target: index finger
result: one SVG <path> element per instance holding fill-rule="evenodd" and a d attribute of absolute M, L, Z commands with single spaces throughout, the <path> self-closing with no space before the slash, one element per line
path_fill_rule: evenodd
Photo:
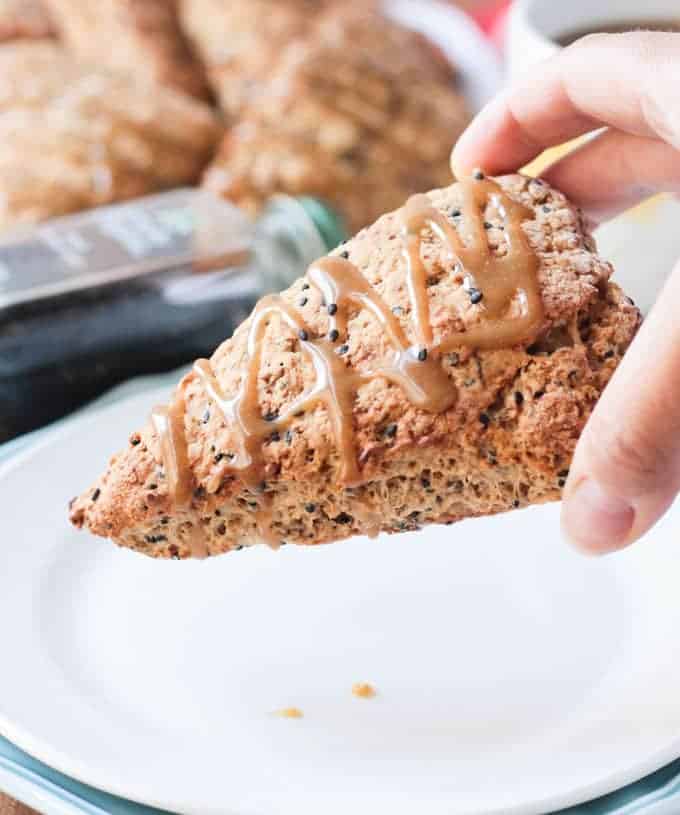
<path fill-rule="evenodd" d="M 677 88 L 680 83 L 680 34 L 637 32 L 625 34 L 588 36 L 536 67 L 507 91 L 487 105 L 462 135 L 453 151 L 452 164 L 455 174 L 462 176 L 478 166 L 491 174 L 515 171 L 539 155 L 543 150 L 603 126 L 609 126 L 634 135 L 660 138 L 680 149 L 680 104 L 677 99 Z"/>

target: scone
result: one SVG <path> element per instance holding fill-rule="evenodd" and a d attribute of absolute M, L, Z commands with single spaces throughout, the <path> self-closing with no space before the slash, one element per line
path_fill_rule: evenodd
<path fill-rule="evenodd" d="M 493 180 L 478 176 L 409 200 L 404 208 L 386 215 L 308 270 L 288 291 L 259 302 L 250 318 L 207 360 L 199 361 L 180 383 L 169 404 L 155 409 L 148 424 L 131 435 L 127 447 L 111 459 L 105 474 L 71 504 L 70 518 L 77 526 L 151 556 L 180 558 L 218 554 L 258 542 L 317 544 L 363 534 L 412 530 L 429 523 L 445 523 L 558 499 L 580 431 L 639 326 L 639 311 L 609 278 L 613 269 L 600 256 L 579 212 L 559 193 L 540 181 L 516 175 Z"/>
<path fill-rule="evenodd" d="M 17 39 L 42 39 L 52 37 L 54 32 L 50 16 L 42 0 L 0 0 L 0 43 L 6 42 Z"/>
<path fill-rule="evenodd" d="M 77 59 L 99 67 L 120 71 L 182 91 L 196 97 L 206 99 L 210 95 L 202 65 L 194 56 L 181 30 L 177 14 L 176 0 L 54 0 L 46 0 L 60 35 L 65 45 Z"/>
<path fill-rule="evenodd" d="M 208 76 L 221 107 L 234 120 L 269 80 L 282 50 L 291 43 L 305 38 L 319 11 L 329 4 L 327 0 L 205 0 L 178 0 L 181 21 L 194 47 L 207 67 Z"/>
<path fill-rule="evenodd" d="M 444 59 L 417 34 L 387 20 L 375 12 L 335 9 L 319 17 L 314 36 L 287 48 L 278 62 L 275 78 L 254 97 L 237 125 L 227 132 L 217 158 L 206 173 L 205 186 L 255 213 L 269 197 L 277 193 L 316 195 L 335 206 L 353 231 L 365 226 L 381 214 L 398 206 L 411 193 L 443 185 L 449 180 L 449 149 L 470 118 L 463 97 L 455 88 L 455 75 Z"/>
<path fill-rule="evenodd" d="M 86 67 L 76 62 L 57 45 L 47 42 L 36 43 L 20 42 L 5 45 L 0 51 L 0 200 L 0 228 L 27 223 L 196 181 L 219 139 L 220 127 L 208 105 L 167 88 L 155 88 L 122 75 Z"/>

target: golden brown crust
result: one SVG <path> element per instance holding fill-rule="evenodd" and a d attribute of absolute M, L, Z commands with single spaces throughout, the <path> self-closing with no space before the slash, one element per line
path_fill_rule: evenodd
<path fill-rule="evenodd" d="M 216 160 L 206 174 L 204 185 L 254 213 L 274 193 L 315 195 L 333 204 L 346 219 L 351 230 L 362 228 L 384 212 L 396 208 L 409 194 L 446 184 L 450 178 L 449 157 L 451 146 L 470 118 L 463 97 L 454 87 L 454 74 L 444 59 L 420 36 L 373 13 L 333 8 L 318 19 L 313 36 L 289 46 L 278 60 L 275 79 L 261 85 L 236 126 L 226 136 Z"/>
<path fill-rule="evenodd" d="M 198 98 L 209 99 L 209 92 L 203 67 L 193 55 L 180 27 L 175 0 L 62 0 L 46 0 L 52 12 L 54 20 L 64 44 L 79 60 L 108 69 L 120 71 L 182 91 Z"/>
<path fill-rule="evenodd" d="M 212 111 L 202 103 L 168 89 L 155 88 L 152 93 L 146 84 L 78 64 L 55 43 L 9 43 L 0 50 L 0 142 L 4 146 L 0 156 L 0 228 L 39 220 L 196 181 L 221 133 Z"/>
<path fill-rule="evenodd" d="M 540 263 L 538 274 L 546 320 L 538 340 L 530 347 L 448 353 L 440 360 L 459 396 L 455 406 L 438 416 L 413 407 L 398 387 L 376 377 L 359 388 L 353 411 L 354 434 L 361 468 L 361 485 L 345 489 L 337 484 L 338 450 L 325 407 L 320 406 L 297 418 L 289 433 L 273 435 L 263 447 L 267 478 L 262 488 L 272 500 L 274 531 L 287 543 L 316 544 L 366 532 L 376 526 L 389 533 L 431 522 L 448 522 L 558 498 L 579 433 L 639 325 L 639 312 L 615 285 L 608 283 L 612 267 L 598 256 L 580 215 L 562 195 L 540 182 L 510 175 L 499 180 L 507 194 L 529 207 L 533 215 L 522 224 Z M 154 557 L 185 557 L 190 555 L 189 532 L 200 528 L 212 555 L 255 541 L 258 494 L 228 471 L 228 456 L 234 445 L 234 433 L 208 401 L 198 379 L 190 379 L 185 390 L 185 430 L 195 489 L 190 508 L 174 510 L 161 464 L 158 437 L 150 425 L 133 435 L 129 446 L 112 459 L 105 475 L 71 505 L 71 520 L 77 525 Z M 414 341 L 397 214 L 390 212 L 341 248 L 398 316 L 406 333 Z M 279 413 L 312 382 L 313 374 L 295 336 L 274 319 L 265 335 L 264 361 L 258 382 L 262 415 Z M 434 235 L 425 235 L 422 253 L 432 284 L 428 289 L 435 342 L 476 323 L 484 315 L 456 283 L 447 250 Z M 385 353 L 381 328 L 363 309 L 350 319 L 347 365 L 364 371 Z M 211 363 L 222 390 L 230 396 L 238 389 L 246 360 L 246 332 L 243 327 L 217 349 Z M 300 310 L 312 331 L 322 336 L 328 329 L 328 316 L 315 289 L 305 290 L 306 304 L 300 307 L 303 278 L 282 295 Z M 458 184 L 429 194 L 436 207 L 452 219 L 461 199 Z M 497 214 L 490 205 L 486 213 L 490 246 L 496 254 L 505 252 Z"/>
<path fill-rule="evenodd" d="M 209 78 L 222 109 L 231 117 L 236 118 L 258 93 L 263 84 L 269 81 L 281 51 L 288 46 L 307 36 L 311 24 L 320 9 L 328 5 L 327 0 L 224 0 L 179 0 L 181 19 L 185 30 L 207 68 Z"/>
<path fill-rule="evenodd" d="M 0 43 L 6 42 L 17 39 L 38 39 L 51 38 L 54 34 L 54 30 L 50 16 L 42 0 L 0 0 Z"/>

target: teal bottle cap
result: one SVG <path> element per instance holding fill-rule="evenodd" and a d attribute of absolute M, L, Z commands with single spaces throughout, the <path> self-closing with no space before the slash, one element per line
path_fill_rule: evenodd
<path fill-rule="evenodd" d="M 324 242 L 328 252 L 334 249 L 349 237 L 347 228 L 341 215 L 333 208 L 325 202 L 314 197 L 302 196 L 296 199 L 313 222 Z"/>

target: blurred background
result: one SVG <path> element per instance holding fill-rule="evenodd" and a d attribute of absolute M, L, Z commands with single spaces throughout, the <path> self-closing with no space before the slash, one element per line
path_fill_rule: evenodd
<path fill-rule="evenodd" d="M 0 442 L 47 424 L 133 376 L 167 371 L 209 352 L 232 331 L 263 292 L 286 287 L 314 259 L 416 192 L 451 183 L 449 156 L 452 145 L 476 111 L 514 76 L 588 31 L 678 27 L 677 0 L 648 0 L 643 11 L 630 0 L 515 0 L 390 0 L 356 3 L 337 0 L 35 0 L 0 0 Z M 677 202 L 663 195 L 599 230 L 600 250 L 614 262 L 621 280 L 645 310 L 680 249 Z M 560 145 L 526 169 L 534 174 L 572 147 Z"/>

